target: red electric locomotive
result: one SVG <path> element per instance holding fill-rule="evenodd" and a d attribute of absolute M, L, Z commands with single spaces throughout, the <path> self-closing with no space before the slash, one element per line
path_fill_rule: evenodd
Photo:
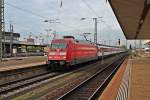
<path fill-rule="evenodd" d="M 48 59 L 47 63 L 53 68 L 59 69 L 59 68 L 63 66 L 63 68 L 66 67 L 71 67 L 69 66 L 74 65 L 85 62 L 98 59 L 98 50 L 97 46 L 89 42 L 83 41 L 81 41 L 75 40 L 73 36 L 64 36 L 64 39 L 56 39 L 52 40 L 51 45 L 48 52 Z"/>

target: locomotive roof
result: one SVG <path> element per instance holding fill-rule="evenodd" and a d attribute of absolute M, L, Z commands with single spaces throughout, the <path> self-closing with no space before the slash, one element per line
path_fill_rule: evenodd
<path fill-rule="evenodd" d="M 90 44 L 95 44 L 89 41 L 83 40 L 79 40 L 75 39 L 75 40 L 77 43 Z"/>
<path fill-rule="evenodd" d="M 86 44 L 90 44 L 95 45 L 95 43 L 90 41 L 83 40 L 71 39 L 73 40 L 77 43 Z M 96 45 L 100 48 L 121 48 L 118 46 L 111 46 L 102 44 L 98 44 Z M 61 42 L 65 42 L 65 39 L 54 39 L 53 41 Z"/>
<path fill-rule="evenodd" d="M 64 41 L 69 40 L 73 40 L 75 39 L 70 39 L 66 38 L 68 39 L 54 39 L 51 41 Z"/>
<path fill-rule="evenodd" d="M 77 43 L 86 44 L 93 44 L 94 46 L 94 43 L 89 41 L 83 40 L 72 39 Z M 65 42 L 66 39 L 55 39 L 51 41 L 55 41 L 60 42 L 58 41 L 62 42 Z"/>

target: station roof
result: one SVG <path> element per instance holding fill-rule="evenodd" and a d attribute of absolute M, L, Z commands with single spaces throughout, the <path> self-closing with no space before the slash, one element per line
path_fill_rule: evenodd
<path fill-rule="evenodd" d="M 126 38 L 129 39 L 150 39 L 150 0 L 108 0 L 112 8 L 119 23 L 124 33 Z"/>
<path fill-rule="evenodd" d="M 13 36 L 16 37 L 20 37 L 20 33 L 13 33 Z M 5 32 L 5 36 L 11 36 L 11 32 Z M 4 33 L 3 34 L 4 36 Z"/>

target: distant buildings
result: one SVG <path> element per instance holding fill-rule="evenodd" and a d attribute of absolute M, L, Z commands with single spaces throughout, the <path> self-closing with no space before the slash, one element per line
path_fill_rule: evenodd
<path fill-rule="evenodd" d="M 150 48 L 150 40 L 146 40 L 145 39 L 144 44 L 146 48 Z"/>
<path fill-rule="evenodd" d="M 6 53 L 11 53 L 13 48 L 14 44 L 18 44 L 19 42 L 20 34 L 18 33 L 5 32 L 5 34 L 3 33 L 2 43 L 3 45 L 3 51 Z M 4 38 L 5 38 L 5 39 L 4 40 Z"/>
<path fill-rule="evenodd" d="M 30 53 L 28 52 L 33 53 L 40 52 L 44 52 L 44 47 L 46 47 L 46 45 L 39 45 L 35 44 L 35 40 L 32 38 L 31 37 L 26 39 L 25 41 L 21 41 L 19 40 L 20 36 L 20 33 L 17 33 L 5 32 L 5 34 L 3 34 L 2 42 L 3 46 L 3 56 L 11 56 L 15 53 Z M 4 38 L 5 35 L 5 40 Z"/>
<path fill-rule="evenodd" d="M 27 43 L 34 44 L 35 44 L 35 42 L 33 38 L 27 38 Z"/>
<path fill-rule="evenodd" d="M 12 38 L 13 43 L 18 42 L 20 37 L 20 34 L 18 33 L 12 33 L 12 34 L 9 32 L 5 32 L 5 35 L 3 33 L 3 39 L 2 40 L 4 44 L 4 41 L 5 41 L 6 44 L 9 44 L 11 41 Z M 4 35 L 5 36 L 5 40 L 4 39 Z"/>

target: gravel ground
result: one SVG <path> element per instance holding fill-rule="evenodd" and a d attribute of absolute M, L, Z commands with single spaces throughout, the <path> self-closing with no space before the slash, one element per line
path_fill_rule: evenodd
<path fill-rule="evenodd" d="M 112 79 L 104 91 L 99 98 L 99 100 L 115 100 L 116 99 L 119 88 L 122 82 L 122 77 L 123 79 L 124 73 L 124 72 L 129 70 L 126 69 L 127 61 L 128 63 L 128 57 L 122 64 Z M 120 98 L 116 100 L 127 100 L 123 98 L 121 98 L 123 97 L 119 95 L 120 97 Z M 127 88 L 123 88 L 121 91 L 121 93 L 124 93 L 124 89 L 128 89 Z M 128 96 L 127 94 L 126 97 Z"/>
<path fill-rule="evenodd" d="M 129 94 L 130 92 L 129 96 L 129 100 L 150 100 L 150 58 L 142 57 L 141 58 L 137 57 L 139 58 L 134 58 L 131 63 L 131 74 L 130 87 Z"/>
<path fill-rule="evenodd" d="M 67 74 L 60 77 L 53 79 L 51 79 L 51 81 L 44 85 L 39 87 L 39 88 L 36 89 L 25 94 L 18 97 L 14 98 L 14 100 L 21 100 L 19 99 L 26 100 L 36 99 L 44 95 L 47 97 L 48 96 L 49 98 L 49 95 L 53 95 L 50 93 L 54 93 L 55 95 L 55 92 L 59 90 L 59 91 L 63 90 L 62 87 L 62 86 L 66 86 L 64 85 L 68 84 L 68 80 L 70 82 L 72 81 L 73 82 L 78 79 L 80 78 L 78 77 L 85 76 L 81 78 L 84 78 L 89 77 L 94 71 L 91 70 L 91 68 L 87 68 L 87 67 L 85 68 L 89 70 L 84 70 L 78 71 L 71 73 L 73 72 L 69 73 L 65 73 Z M 104 63 L 109 62 L 116 57 L 112 57 L 114 58 L 110 58 Z M 100 63 L 99 61 L 96 65 L 99 63 Z M 44 99 L 42 98 L 44 97 L 40 98 L 40 99 Z M 85 69 L 84 66 L 83 69 Z M 93 67 L 95 67 L 94 65 Z"/>
<path fill-rule="evenodd" d="M 34 66 L 39 65 L 45 64 L 46 62 L 47 57 L 45 56 L 35 56 L 33 57 L 25 57 L 13 59 L 1 62 L 0 63 L 0 71 L 4 71 L 16 69 L 21 68 Z"/>

